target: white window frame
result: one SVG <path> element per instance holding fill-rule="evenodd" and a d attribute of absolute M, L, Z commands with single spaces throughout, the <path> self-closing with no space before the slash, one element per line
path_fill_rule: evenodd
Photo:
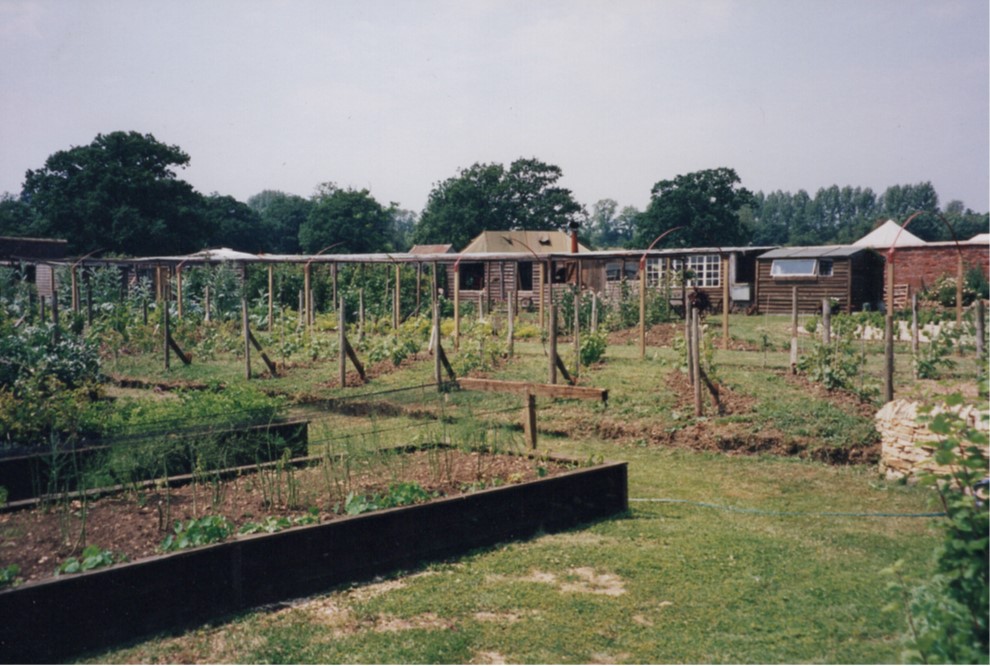
<path fill-rule="evenodd" d="M 792 278 L 812 278 L 818 276 L 819 266 L 819 261 L 815 258 L 780 258 L 772 261 L 770 274 L 771 278 L 787 279 Z"/>
<path fill-rule="evenodd" d="M 706 255 L 692 255 L 687 257 L 687 269 L 693 272 L 694 277 L 689 279 L 686 286 L 691 287 L 720 287 L 722 283 L 722 262 L 719 254 L 708 254 Z M 663 283 L 665 277 L 663 257 L 647 259 L 647 284 L 652 287 L 656 287 Z M 671 284 L 676 284 L 682 273 L 683 258 L 670 258 Z"/>

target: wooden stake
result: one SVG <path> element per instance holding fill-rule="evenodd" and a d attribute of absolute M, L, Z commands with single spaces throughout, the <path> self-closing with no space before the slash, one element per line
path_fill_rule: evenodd
<path fill-rule="evenodd" d="M 640 261 L 639 272 L 640 291 L 639 298 L 639 334 L 640 358 L 645 360 L 646 335 L 645 331 L 646 327 L 646 287 L 647 283 L 646 276 L 646 260 Z"/>
<path fill-rule="evenodd" d="M 822 327 L 822 342 L 826 345 L 831 344 L 831 300 L 827 297 L 822 299 Z"/>
<path fill-rule="evenodd" d="M 984 303 L 982 298 L 978 297 L 976 304 L 976 309 L 975 313 L 976 320 L 975 324 L 976 328 L 976 353 L 978 358 L 982 358 L 985 350 L 985 337 L 986 333 L 985 326 L 986 326 L 985 317 L 986 316 Z"/>
<path fill-rule="evenodd" d="M 274 322 L 274 266 L 269 263 L 268 270 L 268 324 L 267 329 L 270 334 L 273 330 Z"/>
<path fill-rule="evenodd" d="M 893 383 L 894 369 L 894 332 L 893 327 L 894 293 L 894 262 L 890 260 L 887 267 L 887 304 L 885 316 L 884 357 L 884 381 L 883 398 L 885 403 L 893 401 L 894 393 Z"/>
<path fill-rule="evenodd" d="M 790 363 L 792 375 L 797 373 L 798 355 L 798 291 L 797 287 L 792 287 L 791 339 L 790 356 Z"/>
<path fill-rule="evenodd" d="M 729 257 L 726 255 L 721 258 L 722 286 L 722 318 L 723 340 L 723 349 L 728 350 L 730 341 L 729 324 L 730 297 L 729 270 Z"/>
<path fill-rule="evenodd" d="M 695 413 L 696 418 L 702 416 L 703 412 L 703 407 L 701 397 L 700 360 L 700 337 L 699 314 L 697 308 L 691 306 L 692 334 L 692 358 L 691 363 L 693 380 L 693 389 Z"/>
<path fill-rule="evenodd" d="M 525 399 L 526 404 L 523 411 L 523 426 L 525 439 L 529 445 L 529 448 L 535 450 L 537 447 L 537 431 L 536 408 L 536 396 L 531 393 L 527 393 Z"/>
<path fill-rule="evenodd" d="M 346 386 L 346 336 L 345 332 L 346 324 L 346 312 L 344 300 L 341 297 L 338 313 L 338 335 L 339 357 L 339 380 L 341 388 Z"/>
<path fill-rule="evenodd" d="M 454 272 L 454 329 L 453 334 L 455 351 L 459 349 L 460 329 L 460 275 L 459 266 L 456 266 Z"/>
<path fill-rule="evenodd" d="M 514 299 L 510 297 L 507 302 L 508 313 L 507 332 L 507 349 L 508 357 L 512 358 L 514 354 L 514 322 L 515 318 Z"/>
<path fill-rule="evenodd" d="M 548 383 L 553 384 L 557 384 L 557 305 L 551 302 L 549 309 L 549 319 L 548 323 L 549 333 L 549 362 Z"/>

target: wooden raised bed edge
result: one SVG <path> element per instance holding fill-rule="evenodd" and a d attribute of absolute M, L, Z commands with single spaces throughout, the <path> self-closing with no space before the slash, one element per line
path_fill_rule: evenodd
<path fill-rule="evenodd" d="M 340 584 L 361 580 L 426 561 L 442 559 L 509 540 L 526 538 L 540 532 L 558 531 L 628 510 L 627 463 L 608 463 L 541 479 L 415 505 L 348 517 L 318 525 L 292 528 L 274 534 L 239 537 L 228 542 L 150 558 L 105 569 L 27 584 L 0 593 L 0 663 L 50 663 L 159 632 L 189 627 L 245 609 L 320 592 Z"/>

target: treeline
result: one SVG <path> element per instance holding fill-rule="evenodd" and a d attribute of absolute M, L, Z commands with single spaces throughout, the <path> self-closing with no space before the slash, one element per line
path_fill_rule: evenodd
<path fill-rule="evenodd" d="M 191 161 L 185 151 L 134 131 L 98 135 L 91 144 L 53 153 L 41 168 L 28 170 L 20 194 L 0 197 L 0 235 L 66 238 L 72 256 L 90 254 L 136 256 L 175 255 L 217 246 L 271 254 L 403 252 L 414 243 L 450 243 L 457 251 L 485 229 L 555 230 L 580 225 L 581 240 L 594 248 L 647 247 L 664 236 L 664 246 L 810 245 L 852 242 L 870 231 L 878 222 L 890 218 L 900 221 L 921 210 L 909 229 L 924 240 L 949 240 L 952 228 L 960 240 L 988 230 L 990 218 L 953 201 L 942 210 L 931 183 L 890 187 L 879 196 L 869 189 L 833 186 L 815 193 L 752 193 L 742 187 L 736 171 L 723 167 L 680 175 L 654 184 L 649 204 L 644 212 L 606 198 L 585 209 L 560 182 L 562 169 L 534 158 L 519 158 L 509 165 L 477 163 L 434 185 L 422 213 L 379 203 L 370 193 L 323 182 L 309 198 L 271 190 L 260 192 L 244 202 L 216 193 L 203 196 L 176 174 Z"/>

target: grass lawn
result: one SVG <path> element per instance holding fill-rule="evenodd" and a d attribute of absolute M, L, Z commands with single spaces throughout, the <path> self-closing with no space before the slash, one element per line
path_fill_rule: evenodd
<path fill-rule="evenodd" d="M 926 489 L 880 480 L 873 465 L 827 465 L 809 456 L 729 455 L 664 444 L 669 433 L 695 433 L 699 423 L 667 384 L 680 365 L 680 356 L 670 348 L 650 348 L 644 361 L 635 344 L 609 346 L 605 363 L 583 370 L 581 384 L 609 388 L 609 404 L 540 400 L 540 449 L 583 459 L 625 460 L 630 464 L 630 512 L 573 530 L 475 552 L 468 556 L 270 608 L 260 609 L 179 635 L 161 637 L 90 657 L 91 662 L 330 663 L 888 663 L 900 660 L 904 616 L 883 609 L 891 602 L 883 569 L 902 559 L 916 582 L 928 577 L 940 533 L 934 518 L 908 516 L 937 510 Z M 732 318 L 736 339 L 757 339 L 768 329 L 772 350 L 715 352 L 721 382 L 745 400 L 745 411 L 700 419 L 709 432 L 766 432 L 813 447 L 845 447 L 876 442 L 871 418 L 787 379 L 789 318 Z M 450 409 L 450 432 L 460 437 L 518 423 L 518 397 L 461 392 L 443 398 L 423 390 L 386 398 L 403 407 L 395 413 L 374 409 L 369 416 L 313 413 L 313 444 L 328 444 L 354 431 L 374 446 L 407 441 L 423 430 L 411 410 Z M 431 382 L 432 362 L 418 361 L 360 387 L 343 389 L 318 384 L 336 376 L 334 364 L 295 369 L 287 377 L 257 381 L 262 386 L 339 398 Z M 912 382 L 908 347 L 898 347 L 898 378 L 906 395 L 923 395 L 973 380 L 977 361 L 963 358 L 941 385 Z M 545 381 L 548 368 L 539 341 L 520 341 L 514 361 L 487 374 L 492 377 Z M 169 377 L 236 381 L 237 360 L 174 369 Z M 161 373 L 147 360 L 122 359 L 118 372 L 149 377 Z M 869 359 L 864 381 L 876 381 L 881 365 L 876 353 Z M 631 435 L 603 436 L 619 424 Z M 519 437 L 514 428 L 503 429 L 506 438 Z"/>

